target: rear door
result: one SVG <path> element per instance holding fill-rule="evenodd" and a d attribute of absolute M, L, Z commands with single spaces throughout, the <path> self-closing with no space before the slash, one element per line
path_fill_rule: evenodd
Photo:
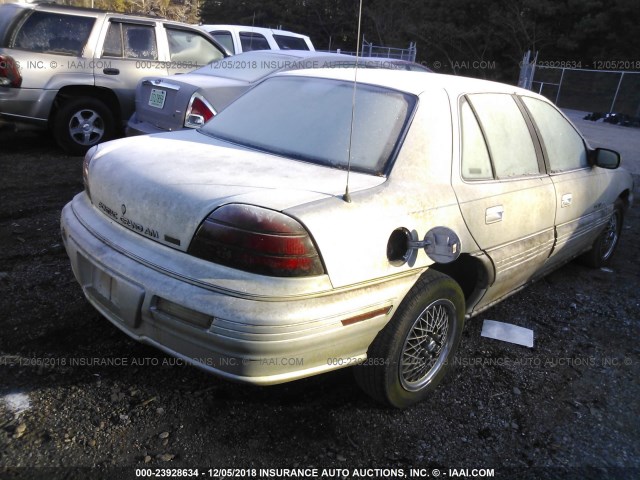
<path fill-rule="evenodd" d="M 156 22 L 151 21 L 111 18 L 108 24 L 100 56 L 100 61 L 95 61 L 95 85 L 107 88 L 115 92 L 120 101 L 123 119 L 128 119 L 133 112 L 136 86 L 143 77 L 151 75 L 167 76 L 166 63 L 159 58 Z"/>
<path fill-rule="evenodd" d="M 603 199 L 605 188 L 608 181 L 603 171 L 589 165 L 587 149 L 583 139 L 573 126 L 555 107 L 544 101 L 533 97 L 521 96 L 521 100 L 535 122 L 541 142 L 551 179 L 555 187 L 556 207 L 556 220 L 557 242 L 549 263 L 555 264 L 580 253 L 591 245 L 607 221 L 612 211 L 612 206 Z"/>
<path fill-rule="evenodd" d="M 554 246 L 555 190 L 550 178 L 546 173 L 539 145 L 533 141 L 533 127 L 513 95 L 498 93 L 467 94 L 460 103 L 461 145 L 460 172 L 452 180 L 464 220 L 477 243 L 494 264 L 494 280 L 477 308 L 490 304 L 531 279 L 544 264 Z"/>

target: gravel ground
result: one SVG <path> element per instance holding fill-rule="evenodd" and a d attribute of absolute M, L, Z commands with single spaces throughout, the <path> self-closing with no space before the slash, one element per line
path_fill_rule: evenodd
<path fill-rule="evenodd" d="M 182 364 L 152 348 L 135 343 L 105 320 L 87 303 L 73 277 L 59 234 L 59 214 L 63 205 L 82 189 L 81 159 L 62 155 L 50 141 L 34 133 L 0 133 L 0 383 L 0 479 L 65 478 L 136 478 L 136 469 L 149 468 L 152 473 L 190 473 L 155 469 L 199 468 L 199 477 L 285 478 L 292 471 L 260 472 L 260 468 L 305 469 L 297 478 L 414 478 L 457 477 L 491 473 L 470 469 L 493 469 L 496 478 L 640 478 L 640 354 L 639 339 L 640 209 L 632 209 L 626 219 L 619 251 L 608 269 L 592 270 L 573 262 L 467 323 L 453 372 L 429 399 L 403 412 L 379 407 L 357 388 L 348 369 L 284 385 L 259 388 L 228 383 Z M 502 320 L 535 330 L 534 349 L 480 337 L 482 320 Z M 247 471 L 219 471 L 224 468 L 251 469 Z"/>

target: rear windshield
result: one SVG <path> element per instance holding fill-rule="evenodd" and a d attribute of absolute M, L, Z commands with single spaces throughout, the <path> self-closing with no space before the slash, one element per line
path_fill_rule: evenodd
<path fill-rule="evenodd" d="M 262 151 L 318 164 L 344 169 L 348 163 L 352 113 L 353 83 L 338 80 L 283 76 L 268 79 L 251 90 L 230 105 L 203 127 L 202 132 L 217 138 Z M 384 88 L 362 84 L 357 85 L 351 151 L 351 169 L 358 171 L 379 175 L 383 174 L 396 152 L 416 101 L 415 96 Z"/>
<path fill-rule="evenodd" d="M 285 50 L 309 50 L 308 46 L 304 39 L 299 37 L 295 37 L 278 34 L 274 34 L 273 37 L 280 49 Z"/>
<path fill-rule="evenodd" d="M 35 52 L 52 53 L 65 55 L 80 56 L 93 27 L 95 18 L 36 11 L 31 14 L 16 33 L 11 43 L 11 47 Z"/>

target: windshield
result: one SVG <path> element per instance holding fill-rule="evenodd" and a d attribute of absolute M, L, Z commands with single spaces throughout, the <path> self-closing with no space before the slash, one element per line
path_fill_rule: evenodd
<path fill-rule="evenodd" d="M 270 78 L 245 94 L 221 112 L 201 129 L 203 133 L 247 147 L 297 159 L 338 168 L 346 168 L 348 163 L 349 139 L 351 128 L 353 83 L 339 80 L 284 76 Z M 384 173 L 398 145 L 416 101 L 415 96 L 384 88 L 359 83 L 357 89 L 352 141 L 351 168 L 355 170 L 379 175 Z"/>

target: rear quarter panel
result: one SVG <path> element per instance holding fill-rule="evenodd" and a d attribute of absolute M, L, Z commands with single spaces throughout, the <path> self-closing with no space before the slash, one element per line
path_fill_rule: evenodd
<path fill-rule="evenodd" d="M 429 229 L 438 226 L 450 227 L 460 238 L 463 252 L 475 252 L 477 248 L 464 223 L 450 182 L 452 153 L 452 126 L 449 99 L 443 89 L 421 94 L 416 113 L 390 175 L 382 185 L 352 194 L 352 203 L 347 203 L 339 196 L 289 209 L 287 213 L 299 219 L 311 233 L 318 246 L 333 286 L 339 287 L 404 273 L 414 269 L 424 269 L 433 263 L 422 250 L 415 251 L 403 266 L 391 266 L 386 254 L 389 237 L 395 229 L 406 228 L 414 240 L 422 240 Z"/>

